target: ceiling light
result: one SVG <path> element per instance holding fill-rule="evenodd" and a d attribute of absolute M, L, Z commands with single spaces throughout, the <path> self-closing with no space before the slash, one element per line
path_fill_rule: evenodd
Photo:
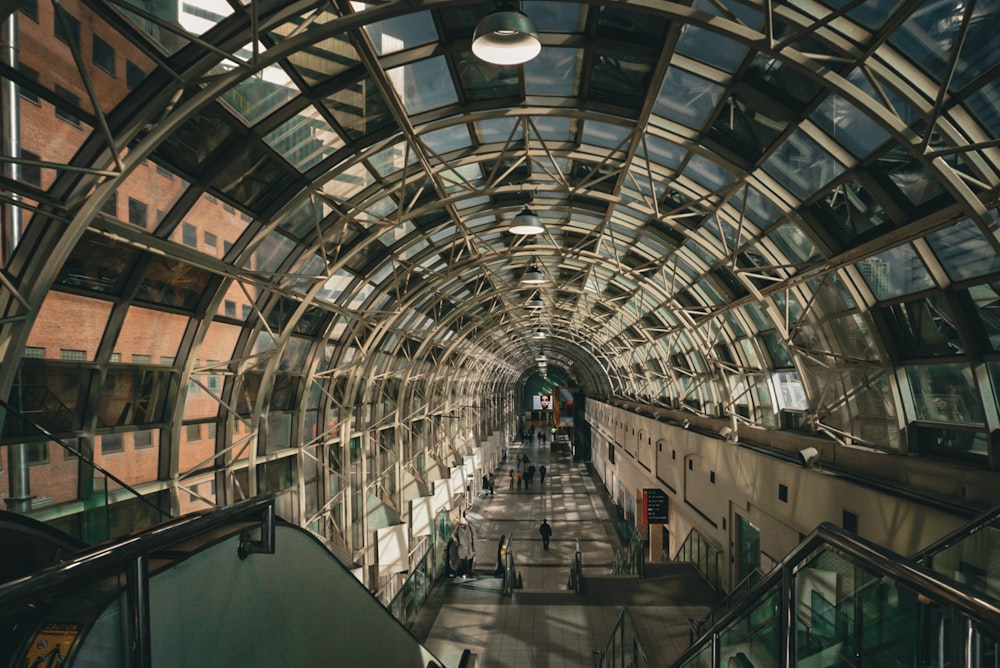
<path fill-rule="evenodd" d="M 533 338 L 539 339 L 543 339 L 546 338 L 546 334 L 544 330 L 540 329 L 537 329 L 533 334 Z"/>
<path fill-rule="evenodd" d="M 538 362 L 543 362 L 547 361 L 547 358 L 544 352 L 540 352 L 538 356 L 534 359 Z"/>
<path fill-rule="evenodd" d="M 528 284 L 541 284 L 546 282 L 545 276 L 539 270 L 537 265 L 532 264 L 524 274 L 521 279 L 521 283 Z"/>
<path fill-rule="evenodd" d="M 509 231 L 514 234 L 523 235 L 536 235 L 544 232 L 544 228 L 539 218 L 529 207 L 525 206 L 523 210 L 512 219 Z"/>
<path fill-rule="evenodd" d="M 505 3 L 498 6 L 497 10 L 484 17 L 477 25 L 473 35 L 472 50 L 477 57 L 486 62 L 498 65 L 512 65 L 521 64 L 531 60 L 540 53 L 541 45 L 537 31 L 532 21 L 513 4 Z"/>
<path fill-rule="evenodd" d="M 544 309 L 545 305 L 544 301 L 538 296 L 536 296 L 526 302 L 526 308 L 533 310 Z"/>

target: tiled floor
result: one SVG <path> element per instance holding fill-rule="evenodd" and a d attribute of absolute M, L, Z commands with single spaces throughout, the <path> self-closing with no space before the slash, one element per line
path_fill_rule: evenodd
<path fill-rule="evenodd" d="M 507 469 L 496 471 L 496 495 L 478 498 L 467 514 L 476 531 L 478 544 L 489 547 L 477 550 L 474 578 L 445 580 L 431 593 L 426 615 L 434 615 L 415 624 L 413 633 L 449 668 L 457 666 L 466 647 L 478 656 L 478 666 L 488 668 L 574 667 L 593 666 L 593 652 L 603 650 L 626 602 L 638 628 L 650 665 L 666 666 L 688 647 L 688 618 L 706 615 L 713 595 L 707 588 L 691 588 L 690 572 L 641 582 L 631 578 L 613 579 L 610 575 L 616 549 L 622 548 L 604 490 L 592 479 L 584 464 L 572 462 L 568 455 L 551 453 L 548 446 L 531 445 L 510 447 L 507 462 L 514 463 L 517 454 L 527 454 L 536 468 L 544 463 L 549 470 L 543 487 L 536 476 L 533 488 L 508 490 Z M 502 581 L 494 576 L 497 541 L 501 535 L 511 535 L 523 588 L 506 597 L 501 593 Z M 578 543 L 583 556 L 585 582 L 592 583 L 586 596 L 567 591 L 570 564 Z M 537 528 L 544 517 L 554 530 L 549 551 L 544 551 Z"/>

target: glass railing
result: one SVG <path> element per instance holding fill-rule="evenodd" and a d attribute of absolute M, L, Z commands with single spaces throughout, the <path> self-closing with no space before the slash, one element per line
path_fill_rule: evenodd
<path fill-rule="evenodd" d="M 1000 660 L 1000 606 L 967 586 L 944 577 L 919 564 L 825 522 L 727 614 L 673 665 L 677 668 L 824 666 L 995 666 Z"/>
<path fill-rule="evenodd" d="M 760 581 L 766 576 L 761 570 L 755 569 L 732 589 L 720 603 L 703 619 L 689 619 L 691 635 L 690 643 L 694 643 L 696 639 L 700 638 L 704 631 L 711 628 L 724 616 L 740 602 L 747 597 Z"/>
<path fill-rule="evenodd" d="M 692 563 L 715 590 L 721 592 L 721 583 L 719 575 L 719 560 L 720 550 L 713 545 L 695 529 L 691 529 L 687 537 L 674 557 L 673 561 Z"/>
<path fill-rule="evenodd" d="M 647 668 L 650 664 L 642 647 L 635 623 L 627 607 L 625 607 L 610 635 L 605 649 L 601 652 L 595 652 L 593 664 L 594 668 Z"/>
<path fill-rule="evenodd" d="M 434 582 L 434 575 L 432 571 L 432 564 L 431 553 L 428 551 L 406 579 L 388 606 L 394 617 L 405 626 L 410 626 L 427 598 Z"/>
<path fill-rule="evenodd" d="M 9 495 L 16 498 L 7 509 L 50 524 L 90 546 L 152 527 L 172 517 L 166 509 L 166 493 L 143 494 L 96 462 L 71 441 L 56 437 L 30 414 L 21 413 L 0 399 L 5 434 L 13 434 L 24 438 L 27 443 L 6 446 L 14 453 L 31 449 L 37 453 L 43 453 L 61 482 L 59 487 L 46 490 L 44 494 L 38 495 L 10 490 Z M 31 468 L 26 461 L 14 462 L 19 457 L 12 455 L 11 467 L 24 467 L 19 486 L 26 491 L 30 485 Z"/>
<path fill-rule="evenodd" d="M 632 531 L 628 545 L 622 550 L 615 550 L 615 559 L 612 570 L 612 574 L 617 575 L 636 575 L 642 578 L 645 552 L 645 542 L 637 531 Z"/>
<path fill-rule="evenodd" d="M 1000 556 L 1000 505 L 984 513 L 959 529 L 943 537 L 920 552 L 914 559 L 937 572 L 957 581 L 970 585 L 975 589 L 995 599 L 1000 599 Z"/>

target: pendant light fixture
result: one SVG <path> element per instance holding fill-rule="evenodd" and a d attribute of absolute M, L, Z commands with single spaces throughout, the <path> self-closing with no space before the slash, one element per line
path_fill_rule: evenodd
<path fill-rule="evenodd" d="M 536 28 L 531 20 L 520 11 L 516 2 L 499 2 L 495 11 L 480 20 L 474 32 L 472 50 L 477 57 L 486 62 L 498 65 L 517 65 L 531 60 L 540 53 L 541 45 Z"/>
<path fill-rule="evenodd" d="M 536 329 L 533 334 L 533 338 L 538 339 L 542 339 L 546 338 L 546 334 L 544 330 L 542 329 Z"/>
<path fill-rule="evenodd" d="M 521 283 L 530 285 L 535 284 L 543 284 L 547 280 L 544 274 L 541 272 L 536 264 L 532 264 L 524 274 L 521 279 Z"/>
<path fill-rule="evenodd" d="M 545 304 L 541 297 L 536 292 L 535 296 L 530 299 L 526 302 L 525 307 L 530 310 L 539 310 L 544 308 Z"/>
<path fill-rule="evenodd" d="M 509 229 L 511 233 L 519 235 L 536 235 L 541 234 L 545 231 L 540 219 L 527 205 L 512 220 Z"/>

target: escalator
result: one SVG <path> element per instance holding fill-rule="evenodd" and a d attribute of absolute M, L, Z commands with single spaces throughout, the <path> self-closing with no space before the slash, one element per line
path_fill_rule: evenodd
<path fill-rule="evenodd" d="M 962 666 L 972 668 L 1000 665 L 1000 602 L 968 584 L 959 582 L 825 522 L 764 578 L 674 664 L 675 668 L 767 668 L 791 666 L 814 668 L 859 666 L 898 667 Z"/>
<path fill-rule="evenodd" d="M 216 511 L 187 516 L 115 542 L 91 548 L 33 574 L 0 585 L 0 628 L 6 630 L 0 644 L 0 667 L 37 668 L 52 666 L 271 666 L 316 665 L 428 667 L 441 665 L 312 534 L 274 518 L 273 497 L 264 496 Z"/>

